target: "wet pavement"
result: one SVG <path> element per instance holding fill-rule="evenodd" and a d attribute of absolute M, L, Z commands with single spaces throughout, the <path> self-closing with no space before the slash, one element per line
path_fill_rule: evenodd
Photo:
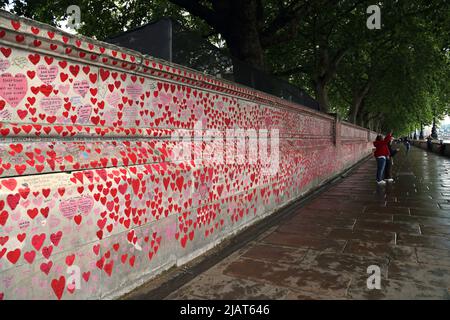
<path fill-rule="evenodd" d="M 180 288 L 169 295 L 168 299 L 450 299 L 450 159 L 413 147 L 407 156 L 403 147 L 399 146 L 401 150 L 396 157 L 393 170 L 395 182 L 383 187 L 378 187 L 375 182 L 375 160 L 371 158 L 342 180 L 296 211 L 293 216 L 270 229 L 205 272 L 200 274 Z M 371 275 L 366 271 L 369 266 L 380 267 L 381 288 L 369 290 L 366 283 Z"/>

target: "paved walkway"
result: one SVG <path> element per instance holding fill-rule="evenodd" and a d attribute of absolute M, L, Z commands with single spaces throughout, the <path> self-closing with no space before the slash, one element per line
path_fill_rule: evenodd
<path fill-rule="evenodd" d="M 169 299 L 428 299 L 450 299 L 450 160 L 414 147 L 407 156 L 402 145 L 401 151 L 395 159 L 394 170 L 395 183 L 384 187 L 377 187 L 375 181 L 375 160 L 371 159 L 363 164 L 349 176 L 297 211 L 292 218 L 272 228 L 218 264 L 201 274 L 167 297 Z M 381 271 L 381 290 L 368 290 L 367 285 L 367 268 L 371 265 L 379 266 Z"/>

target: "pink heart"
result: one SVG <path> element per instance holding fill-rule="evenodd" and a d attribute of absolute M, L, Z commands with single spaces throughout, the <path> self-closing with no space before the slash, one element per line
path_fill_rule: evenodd
<path fill-rule="evenodd" d="M 161 104 L 163 104 L 163 106 L 168 105 L 172 99 L 172 95 L 168 93 L 160 93 L 160 96 L 159 96 Z"/>
<path fill-rule="evenodd" d="M 92 209 L 94 204 L 94 200 L 93 197 L 89 196 L 86 196 L 78 200 L 78 207 L 81 213 L 85 216 L 89 214 Z"/>
<path fill-rule="evenodd" d="M 121 96 L 116 92 L 114 92 L 108 95 L 107 94 L 106 100 L 108 104 L 116 108 L 117 108 L 118 105 L 120 101 Z"/>
<path fill-rule="evenodd" d="M 62 94 L 63 93 L 65 96 L 68 92 L 70 87 L 67 83 L 66 85 L 59 85 L 59 87 L 58 87 Z"/>
<path fill-rule="evenodd" d="M 62 106 L 62 102 L 61 98 L 57 97 L 44 97 L 40 102 L 40 106 L 45 113 L 55 116 L 61 108 Z"/>
<path fill-rule="evenodd" d="M 136 100 L 142 93 L 142 86 L 137 84 L 131 84 L 126 87 L 127 94 L 134 100 Z"/>
<path fill-rule="evenodd" d="M 49 220 L 49 224 L 50 228 L 54 228 L 60 224 L 60 220 L 54 216 L 50 216 L 48 220 Z"/>
<path fill-rule="evenodd" d="M 73 199 L 69 199 L 69 200 L 62 201 L 59 206 L 59 210 L 62 214 L 65 217 L 69 219 L 76 215 L 78 208 L 78 204 L 77 200 Z"/>
<path fill-rule="evenodd" d="M 51 83 L 56 79 L 58 72 L 58 67 L 56 66 L 52 66 L 48 68 L 44 65 L 39 65 L 37 69 L 37 74 L 39 79 L 47 85 Z"/>
<path fill-rule="evenodd" d="M 10 63 L 9 60 L 0 60 L 0 72 L 3 72 L 10 67 Z"/>
<path fill-rule="evenodd" d="M 7 234 L 9 233 L 14 229 L 13 226 L 7 226 L 9 227 L 5 227 L 4 230 Z"/>
<path fill-rule="evenodd" d="M 21 212 L 17 212 L 13 214 L 12 213 L 11 217 L 14 221 L 18 221 L 21 217 Z"/>
<path fill-rule="evenodd" d="M 81 81 L 76 81 L 73 86 L 75 91 L 76 92 L 82 96 L 84 98 L 89 89 L 89 83 L 85 80 Z"/>
<path fill-rule="evenodd" d="M 42 203 L 43 199 L 40 197 L 38 198 L 34 198 L 32 201 L 35 206 L 40 206 Z"/>
<path fill-rule="evenodd" d="M 48 201 L 47 206 L 50 208 L 48 209 L 52 209 L 55 205 L 55 199 L 51 199 L 53 200 L 49 202 Z"/>
<path fill-rule="evenodd" d="M 25 75 L 20 73 L 15 75 L 14 77 L 9 73 L 5 73 L 0 76 L 0 96 L 4 98 L 12 107 L 16 107 L 22 100 L 25 96 L 27 92 L 27 79 Z"/>
<path fill-rule="evenodd" d="M 86 105 L 78 107 L 77 114 L 78 118 L 78 122 L 82 124 L 85 124 L 89 122 L 92 110 L 92 106 L 90 105 Z"/>
<path fill-rule="evenodd" d="M 22 206 L 25 208 L 26 208 L 30 205 L 31 201 L 29 200 L 22 202 Z"/>

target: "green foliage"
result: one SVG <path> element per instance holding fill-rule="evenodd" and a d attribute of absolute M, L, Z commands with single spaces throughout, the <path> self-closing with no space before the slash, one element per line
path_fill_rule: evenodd
<path fill-rule="evenodd" d="M 449 112 L 449 85 L 450 69 L 449 65 L 450 3 L 422 1 L 418 0 L 406 2 L 386 1 L 381 2 L 382 22 L 382 30 L 369 30 L 365 25 L 367 1 L 339 1 L 340 6 L 334 8 L 324 5 L 322 12 L 301 19 L 302 30 L 297 39 L 290 44 L 269 49 L 269 54 L 274 70 L 300 86 L 307 88 L 310 93 L 314 93 L 314 82 L 318 75 L 324 75 L 333 71 L 332 61 L 339 53 L 344 52 L 343 56 L 336 66 L 335 72 L 327 83 L 329 103 L 332 111 L 339 113 L 342 117 L 373 129 L 383 131 L 395 128 L 398 133 L 406 133 L 416 126 L 432 124 L 433 118 L 439 119 Z"/>
<path fill-rule="evenodd" d="M 14 6 L 13 13 L 31 18 L 46 23 L 56 26 L 61 26 L 61 21 L 67 18 L 66 9 L 71 5 L 76 5 L 80 6 L 82 24 L 81 28 L 77 31 L 81 34 L 102 40 L 108 37 L 130 29 L 138 27 L 146 23 L 157 20 L 163 17 L 170 17 L 189 29 L 193 29 L 204 34 L 210 33 L 212 29 L 200 19 L 190 15 L 185 11 L 180 10 L 180 8 L 165 0 L 52 0 L 34 0 L 30 1 L 16 0 L 12 0 Z"/>
<path fill-rule="evenodd" d="M 366 27 L 367 9 L 374 1 L 356 0 L 329 1 L 325 0 L 245 0 L 255 4 L 248 12 L 226 12 L 240 7 L 233 0 L 174 0 L 170 1 L 160 0 L 9 0 L 15 4 L 12 12 L 54 25 L 66 18 L 65 9 L 72 4 L 80 5 L 83 24 L 79 32 L 85 35 L 102 39 L 162 17 L 170 17 L 189 29 L 194 30 L 211 41 L 217 43 L 219 33 L 240 27 L 226 22 L 226 17 L 235 14 L 257 22 L 257 31 L 253 36 L 254 41 L 261 44 L 267 70 L 294 83 L 319 99 L 318 84 L 323 90 L 322 97 L 332 112 L 338 112 L 342 117 L 373 129 L 383 131 L 395 128 L 397 134 L 405 134 L 422 125 L 428 125 L 450 112 L 450 1 L 413 0 L 405 1 L 388 0 L 380 2 L 382 30 L 370 30 Z M 227 46 L 243 44 L 227 42 Z M 9 1 L 1 0 L 0 5 L 4 5 Z M 239 29 L 234 32 L 245 32 Z"/>

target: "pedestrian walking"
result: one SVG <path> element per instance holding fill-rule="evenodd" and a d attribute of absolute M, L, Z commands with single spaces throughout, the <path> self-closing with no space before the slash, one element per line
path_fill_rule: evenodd
<path fill-rule="evenodd" d="M 409 139 L 406 137 L 404 139 L 404 143 L 406 150 L 406 154 L 408 154 L 411 146 Z"/>

